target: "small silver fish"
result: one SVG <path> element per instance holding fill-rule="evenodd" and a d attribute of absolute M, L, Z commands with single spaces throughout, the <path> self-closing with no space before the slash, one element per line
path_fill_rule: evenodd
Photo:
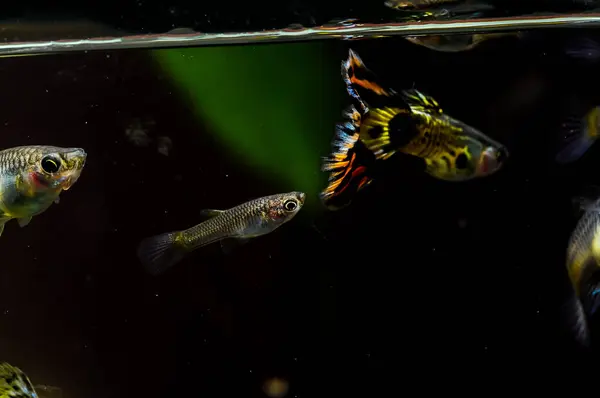
<path fill-rule="evenodd" d="M 189 253 L 203 246 L 219 241 L 226 252 L 236 244 L 241 244 L 249 239 L 270 233 L 280 226 L 289 221 L 297 214 L 304 204 L 305 194 L 301 192 L 290 192 L 263 197 L 247 202 L 227 210 L 204 210 L 203 214 L 211 218 L 191 228 L 181 231 L 167 233 L 145 239 L 140 244 L 138 248 L 138 257 L 149 273 L 155 275 L 160 274 L 180 261 Z"/>
<path fill-rule="evenodd" d="M 69 189 L 78 180 L 86 161 L 86 154 L 84 150 L 79 148 L 62 148 L 50 146 L 23 146 L 0 151 L 0 236 L 4 229 L 5 223 L 12 219 L 17 219 L 21 227 L 28 225 L 32 218 L 48 209 L 54 203 L 58 203 L 61 192 Z"/>

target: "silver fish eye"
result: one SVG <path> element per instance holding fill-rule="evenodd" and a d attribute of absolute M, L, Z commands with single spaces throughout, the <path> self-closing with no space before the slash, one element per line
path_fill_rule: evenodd
<path fill-rule="evenodd" d="M 61 164 L 60 160 L 57 159 L 51 155 L 46 155 L 48 156 L 43 157 L 41 161 L 41 166 L 44 171 L 50 174 L 58 172 L 60 170 Z"/>
<path fill-rule="evenodd" d="M 285 201 L 283 206 L 286 211 L 291 212 L 295 211 L 297 209 L 298 205 L 297 201 L 292 199 L 289 199 Z"/>

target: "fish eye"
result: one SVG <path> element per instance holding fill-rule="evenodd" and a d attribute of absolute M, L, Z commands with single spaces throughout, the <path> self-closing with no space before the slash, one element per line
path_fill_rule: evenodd
<path fill-rule="evenodd" d="M 58 172 L 60 168 L 60 161 L 59 161 L 52 156 L 49 155 L 44 157 L 41 161 L 41 166 L 44 171 L 51 174 L 54 173 Z"/>
<path fill-rule="evenodd" d="M 295 211 L 297 209 L 298 205 L 296 201 L 294 200 L 286 200 L 283 205 L 285 210 L 289 212 Z"/>
<path fill-rule="evenodd" d="M 466 155 L 463 153 L 461 153 L 456 159 L 455 163 L 457 168 L 459 169 L 463 169 L 467 167 L 468 163 L 468 159 Z"/>

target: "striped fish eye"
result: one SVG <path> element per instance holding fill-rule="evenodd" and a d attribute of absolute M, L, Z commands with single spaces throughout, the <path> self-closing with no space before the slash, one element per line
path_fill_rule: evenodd
<path fill-rule="evenodd" d="M 48 155 L 41 159 L 41 166 L 43 170 L 47 173 L 52 174 L 57 172 L 60 170 L 61 162 L 53 156 L 52 155 Z"/>
<path fill-rule="evenodd" d="M 455 164 L 458 169 L 465 169 L 468 165 L 468 158 L 466 154 L 462 153 L 458 155 L 455 161 Z"/>
<path fill-rule="evenodd" d="M 297 201 L 292 199 L 289 199 L 284 202 L 283 206 L 286 211 L 291 212 L 295 211 L 297 209 L 298 205 Z"/>

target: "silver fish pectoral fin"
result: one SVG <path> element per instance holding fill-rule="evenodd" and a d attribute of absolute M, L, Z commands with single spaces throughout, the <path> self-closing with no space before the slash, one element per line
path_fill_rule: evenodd
<path fill-rule="evenodd" d="M 220 242 L 221 248 L 224 254 L 229 255 L 233 252 L 239 247 L 247 243 L 251 238 L 225 238 L 227 239 L 222 239 Z"/>
<path fill-rule="evenodd" d="M 35 385 L 34 388 L 39 398 L 59 398 L 63 396 L 62 389 L 58 387 L 43 385 Z"/>
<path fill-rule="evenodd" d="M 20 227 L 22 228 L 26 226 L 31 222 L 32 218 L 30 215 L 29 217 L 25 217 L 19 218 L 17 220 Z"/>

